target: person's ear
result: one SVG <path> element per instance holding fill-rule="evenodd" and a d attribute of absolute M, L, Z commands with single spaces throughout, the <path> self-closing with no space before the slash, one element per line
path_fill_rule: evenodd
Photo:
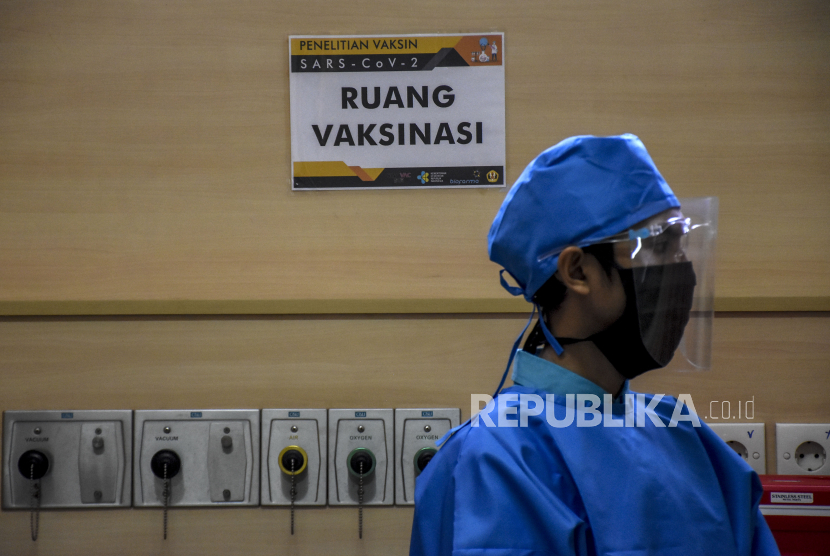
<path fill-rule="evenodd" d="M 565 285 L 567 289 L 582 295 L 587 295 L 590 290 L 585 267 L 586 263 L 586 255 L 580 247 L 570 246 L 563 250 L 560 254 L 558 262 L 558 270 L 557 275 L 559 280 Z"/>

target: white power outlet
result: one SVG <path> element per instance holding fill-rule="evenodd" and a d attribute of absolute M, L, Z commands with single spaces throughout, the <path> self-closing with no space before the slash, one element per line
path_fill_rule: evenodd
<path fill-rule="evenodd" d="M 730 423 L 728 424 L 709 424 L 710 428 L 749 464 L 751 468 L 759 474 L 766 474 L 765 427 L 764 423 Z"/>
<path fill-rule="evenodd" d="M 830 424 L 776 424 L 776 443 L 778 475 L 830 475 Z"/>

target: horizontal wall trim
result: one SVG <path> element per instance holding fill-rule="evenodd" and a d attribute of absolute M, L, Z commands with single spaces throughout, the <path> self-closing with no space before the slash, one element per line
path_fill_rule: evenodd
<path fill-rule="evenodd" d="M 510 298 L 456 299 L 360 299 L 237 300 L 124 300 L 58 301 L 0 301 L 0 316 L 166 315 L 276 315 L 299 314 L 410 314 L 485 313 L 521 313 L 529 311 L 530 305 L 520 298 Z M 830 311 L 830 297 L 724 297 L 715 299 L 715 310 L 721 312 L 739 312 Z"/>

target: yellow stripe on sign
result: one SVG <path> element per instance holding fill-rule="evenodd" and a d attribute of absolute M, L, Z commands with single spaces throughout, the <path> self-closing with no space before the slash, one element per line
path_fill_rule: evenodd
<path fill-rule="evenodd" d="M 294 162 L 294 177 L 347 177 L 356 176 L 360 177 L 362 181 L 374 181 L 382 172 L 385 168 L 368 168 L 364 169 L 359 166 L 349 166 L 341 161 L 318 161 L 314 162 Z"/>
<path fill-rule="evenodd" d="M 354 171 L 347 166 L 343 161 L 321 161 L 319 162 L 294 162 L 294 177 L 327 177 L 350 176 L 355 176 Z"/>
<path fill-rule="evenodd" d="M 465 36 L 440 36 L 436 37 L 402 36 L 380 37 L 326 37 L 307 37 L 291 39 L 291 52 L 292 56 L 301 55 L 352 55 L 393 54 L 398 53 L 403 54 L 436 53 L 443 48 L 453 48 Z"/>

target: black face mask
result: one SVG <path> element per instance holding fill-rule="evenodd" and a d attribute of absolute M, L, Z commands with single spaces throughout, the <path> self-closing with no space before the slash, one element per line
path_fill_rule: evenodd
<path fill-rule="evenodd" d="M 617 370 L 627 379 L 631 379 L 647 371 L 667 366 L 679 345 L 690 316 L 696 279 L 691 261 L 678 263 L 618 270 L 626 295 L 626 307 L 621 317 L 606 329 L 586 339 L 593 342 Z"/>
<path fill-rule="evenodd" d="M 562 346 L 591 340 L 619 372 L 627 379 L 631 379 L 647 371 L 663 367 L 669 363 L 679 345 L 690 316 L 696 279 L 691 262 L 669 264 L 627 269 L 616 266 L 622 281 L 626 297 L 626 304 L 623 314 L 605 330 L 583 339 L 567 338 L 555 338 Z M 538 320 L 523 346 L 524 351 L 536 354 L 540 348 L 548 343 Z"/>

